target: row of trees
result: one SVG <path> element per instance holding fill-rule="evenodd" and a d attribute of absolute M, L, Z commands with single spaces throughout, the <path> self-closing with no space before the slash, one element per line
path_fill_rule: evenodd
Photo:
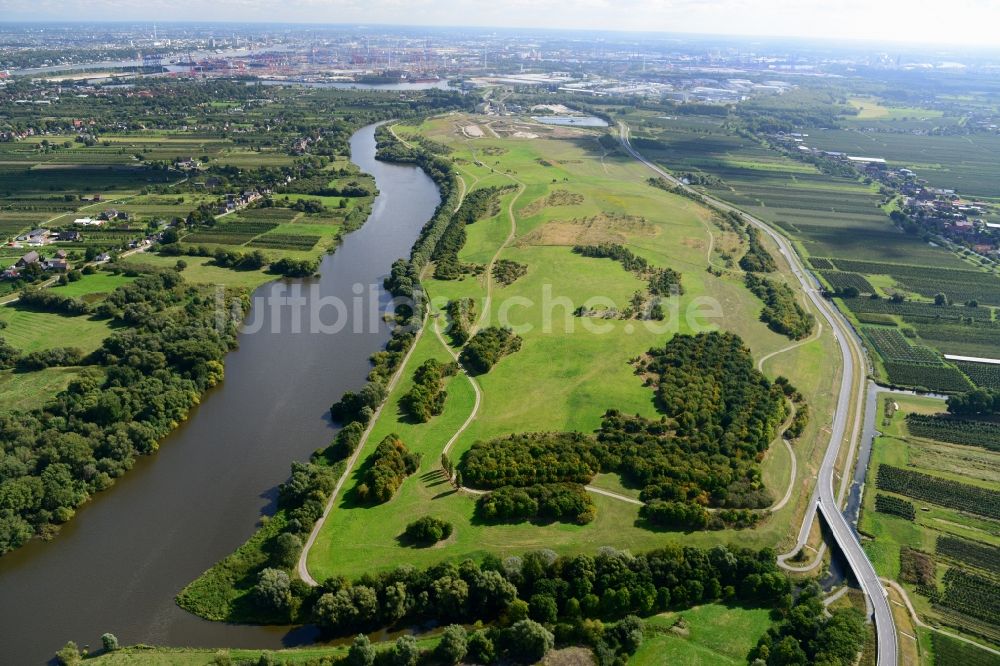
<path fill-rule="evenodd" d="M 458 253 L 464 246 L 466 239 L 465 226 L 481 219 L 495 215 L 499 210 L 499 200 L 507 192 L 515 188 L 511 185 L 482 188 L 475 190 L 465 196 L 459 208 L 452 216 L 433 252 L 432 259 L 435 263 L 434 277 L 440 279 L 456 279 L 461 277 L 465 270 L 458 258 Z"/>
<path fill-rule="evenodd" d="M 772 256 L 761 243 L 758 230 L 750 224 L 747 224 L 744 229 L 748 242 L 748 250 L 740 260 L 739 265 L 741 269 L 747 272 L 762 273 L 775 271 L 777 267 Z M 736 216 L 739 220 L 738 214 L 732 213 L 728 214 L 732 216 Z"/>
<path fill-rule="evenodd" d="M 331 637 L 431 621 L 442 623 L 476 620 L 495 623 L 489 635 L 499 657 L 510 648 L 502 633 L 527 620 L 543 627 L 553 636 L 543 644 L 582 644 L 592 646 L 601 664 L 612 664 L 616 655 L 634 650 L 642 640 L 641 622 L 630 615 L 644 615 L 716 601 L 761 604 L 784 610 L 792 607 L 790 581 L 777 570 L 773 551 L 718 546 L 708 550 L 672 546 L 636 556 L 606 547 L 595 556 L 558 557 L 549 550 L 503 559 L 488 554 L 480 564 L 469 559 L 459 564 L 445 562 L 423 570 L 407 567 L 365 576 L 358 580 L 331 579 L 318 588 L 302 590 L 307 596 L 297 605 Z M 494 660 L 476 655 L 477 663 L 490 663 Z M 300 587 L 292 585 L 291 594 L 300 594 Z M 541 658 L 533 650 L 532 659 Z"/>

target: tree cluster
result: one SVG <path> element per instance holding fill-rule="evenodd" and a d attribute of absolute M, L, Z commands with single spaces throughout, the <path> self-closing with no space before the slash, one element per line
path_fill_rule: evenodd
<path fill-rule="evenodd" d="M 381 441 L 367 461 L 363 479 L 356 489 L 359 500 L 363 502 L 383 503 L 390 500 L 407 476 L 415 472 L 419 465 L 420 455 L 409 451 L 396 434 L 390 434 Z"/>
<path fill-rule="evenodd" d="M 454 345 L 462 346 L 469 340 L 471 330 L 474 323 L 476 312 L 476 301 L 471 298 L 461 298 L 449 301 L 445 309 L 449 324 L 447 331 Z"/>
<path fill-rule="evenodd" d="M 503 286 L 508 286 L 527 273 L 527 266 L 518 262 L 506 259 L 498 259 L 493 266 L 492 274 L 497 283 Z"/>
<path fill-rule="evenodd" d="M 748 289 L 765 303 L 760 318 L 772 331 L 784 335 L 793 340 L 800 340 L 810 335 L 815 326 L 815 317 L 804 309 L 797 300 L 794 292 L 788 285 L 749 272 L 745 273 L 745 283 Z"/>
<path fill-rule="evenodd" d="M 453 530 L 452 523 L 429 516 L 424 516 L 408 524 L 403 535 L 405 540 L 411 543 L 421 545 L 430 545 L 451 537 Z"/>
<path fill-rule="evenodd" d="M 854 664 L 865 640 L 866 632 L 864 616 L 854 608 L 843 608 L 835 610 L 827 616 L 819 586 L 813 583 L 806 586 L 789 609 L 783 611 L 784 619 L 780 624 L 768 630 L 748 656 L 748 662 L 775 666 L 804 666 L 808 664 L 822 664 L 826 666 L 848 666 Z"/>
<path fill-rule="evenodd" d="M 406 414 L 416 421 L 421 423 L 429 421 L 431 417 L 442 413 L 447 393 L 444 389 L 444 379 L 455 374 L 459 370 L 456 362 L 444 363 L 432 358 L 425 361 L 415 370 L 413 377 L 413 387 L 401 398 L 400 405 Z"/>
<path fill-rule="evenodd" d="M 509 328 L 495 327 L 488 327 L 478 331 L 468 341 L 462 350 L 459 360 L 470 371 L 477 374 L 485 374 L 503 357 L 520 350 L 522 339 Z"/>
<path fill-rule="evenodd" d="M 592 522 L 596 514 L 596 508 L 590 496 L 582 485 L 575 483 L 547 483 L 523 487 L 503 486 L 479 498 L 476 504 L 476 513 L 480 519 L 489 522 L 516 523 L 526 521 L 575 523 L 582 525 Z"/>
<path fill-rule="evenodd" d="M 971 391 L 950 396 L 947 401 L 947 411 L 956 416 L 965 416 L 988 415 L 1000 413 L 1000 391 L 982 388 L 978 388 Z"/>

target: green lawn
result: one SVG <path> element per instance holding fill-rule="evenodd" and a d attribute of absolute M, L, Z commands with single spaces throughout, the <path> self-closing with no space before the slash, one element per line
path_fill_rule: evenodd
<path fill-rule="evenodd" d="M 250 271 L 240 271 L 227 268 L 222 268 L 212 265 L 213 258 L 205 257 L 191 257 L 187 256 L 175 257 L 160 256 L 152 253 L 137 253 L 124 259 L 125 263 L 166 267 L 174 267 L 178 260 L 183 260 L 188 266 L 182 271 L 182 275 L 187 282 L 253 288 L 278 278 L 262 270 Z"/>
<path fill-rule="evenodd" d="M 0 372 L 0 411 L 29 410 L 41 406 L 59 392 L 65 389 L 70 382 L 79 375 L 81 368 L 73 367 L 55 367 L 38 371 L 21 373 L 8 370 Z"/>
<path fill-rule="evenodd" d="M 746 664 L 746 656 L 772 623 L 767 609 L 748 609 L 713 604 L 693 608 L 679 613 L 667 613 L 647 620 L 646 639 L 636 654 L 629 659 L 629 666 L 660 666 L 666 664 L 673 666 L 694 666 L 739 665 Z"/>
<path fill-rule="evenodd" d="M 109 320 L 94 318 L 90 316 L 68 316 L 19 308 L 16 303 L 0 307 L 0 321 L 6 322 L 7 326 L 0 331 L 0 335 L 13 346 L 24 352 L 30 352 L 57 347 L 76 347 L 88 353 L 98 348 L 111 331 Z"/>
<path fill-rule="evenodd" d="M 484 397 L 476 419 L 455 443 L 451 455 L 455 460 L 476 441 L 510 433 L 549 430 L 593 431 L 609 407 L 656 418 L 652 392 L 634 373 L 629 360 L 667 341 L 672 334 L 719 327 L 740 333 L 757 357 L 788 347 L 788 339 L 772 333 L 758 319 L 762 304 L 746 290 L 739 275 L 715 276 L 706 272 L 709 232 L 716 230 L 707 211 L 691 201 L 647 185 L 648 171 L 630 159 L 590 160 L 588 134 L 577 140 L 482 139 L 471 142 L 456 141 L 452 117 L 427 121 L 419 129 L 429 137 L 455 146 L 467 184 L 482 187 L 513 182 L 474 163 L 478 159 L 512 173 L 525 192 L 504 195 L 500 214 L 469 226 L 461 261 L 486 264 L 512 229 L 506 211 L 512 201 L 517 221 L 515 240 L 498 255 L 527 265 L 527 274 L 507 287 L 494 286 L 485 325 L 511 325 L 523 338 L 522 348 L 479 378 Z M 636 526 L 638 506 L 596 495 L 597 517 L 590 525 L 482 525 L 473 521 L 475 496 L 454 491 L 437 473 L 442 447 L 471 412 L 474 392 L 464 376 L 450 379 L 444 413 L 425 424 L 411 424 L 401 417 L 398 400 L 410 389 L 412 369 L 427 358 L 450 359 L 439 339 L 428 329 L 418 344 L 401 383 L 390 397 L 361 456 L 362 461 L 387 434 L 397 432 L 409 448 L 423 455 L 419 471 L 405 481 L 392 501 L 373 507 L 355 505 L 353 491 L 358 475 L 351 476 L 309 555 L 310 572 L 318 581 L 333 575 L 353 576 L 403 563 L 421 566 L 494 552 L 505 555 L 543 547 L 562 553 L 593 552 L 605 544 L 640 552 L 670 541 L 702 546 L 725 543 L 756 547 L 784 544 L 809 490 L 805 484 L 788 505 L 756 530 L 684 533 L 651 532 Z M 621 306 L 645 284 L 611 260 L 586 258 L 571 252 L 573 243 L 619 241 L 655 265 L 681 271 L 685 294 L 668 307 L 668 326 L 654 331 L 637 321 L 580 319 L 572 316 L 573 309 L 591 299 L 605 299 Z M 764 371 L 771 377 L 780 371 L 805 393 L 813 408 L 813 422 L 796 451 L 803 464 L 823 452 L 818 430 L 828 423 L 836 374 L 833 338 L 826 332 L 817 341 L 773 358 Z M 408 522 L 425 513 L 453 522 L 456 534 L 435 548 L 417 549 L 401 546 L 397 539 Z M 487 289 L 482 276 L 453 281 L 426 280 L 427 289 L 438 308 L 454 297 L 473 297 L 482 309 Z M 762 470 L 777 500 L 786 492 L 790 461 L 786 450 L 768 454 Z M 711 321 L 693 315 L 714 305 L 722 316 Z M 545 205 L 552 192 L 577 194 L 562 199 L 570 203 Z"/>
<path fill-rule="evenodd" d="M 104 272 L 100 272 L 90 275 L 84 275 L 80 280 L 63 285 L 56 285 L 52 287 L 53 292 L 68 297 L 80 297 L 87 301 L 93 301 L 113 291 L 118 287 L 130 283 L 135 278 Z"/>

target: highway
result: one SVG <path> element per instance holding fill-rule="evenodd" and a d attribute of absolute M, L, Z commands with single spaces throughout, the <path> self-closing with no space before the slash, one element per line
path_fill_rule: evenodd
<path fill-rule="evenodd" d="M 830 325 L 841 351 L 843 368 L 840 391 L 832 424 L 830 441 L 820 468 L 817 486 L 811 499 L 799 536 L 798 545 L 804 544 L 817 509 L 821 512 L 833 536 L 842 551 L 868 599 L 872 609 L 877 633 L 877 663 L 881 666 L 896 666 L 898 657 L 896 630 L 886 591 L 850 526 L 840 510 L 834 485 L 835 467 L 847 429 L 854 389 L 864 391 L 866 373 L 864 355 L 853 351 L 858 349 L 853 331 L 833 304 L 820 294 L 813 279 L 786 238 L 762 221 L 722 201 L 690 188 L 643 156 L 631 146 L 628 125 L 619 122 L 619 137 L 623 147 L 634 158 L 677 187 L 696 195 L 719 210 L 737 212 L 744 219 L 768 235 L 777 245 L 809 299 Z"/>

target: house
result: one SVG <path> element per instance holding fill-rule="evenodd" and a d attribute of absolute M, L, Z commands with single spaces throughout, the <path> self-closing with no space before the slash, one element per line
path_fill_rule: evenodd
<path fill-rule="evenodd" d="M 15 263 L 15 267 L 22 268 L 32 264 L 36 264 L 40 261 L 40 257 L 39 253 L 35 251 L 31 251 L 23 256 Z"/>
<path fill-rule="evenodd" d="M 95 219 L 88 217 L 78 218 L 74 220 L 73 224 L 81 226 L 101 226 L 105 224 L 105 220 L 101 219 Z"/>
<path fill-rule="evenodd" d="M 98 263 L 104 263 L 110 261 L 111 257 L 108 253 L 102 253 L 96 257 L 95 260 Z"/>
<path fill-rule="evenodd" d="M 65 272 L 69 269 L 68 260 L 64 257 L 62 258 L 54 257 L 44 261 L 44 267 L 48 270 L 58 272 Z"/>
<path fill-rule="evenodd" d="M 56 239 L 59 241 L 68 241 L 77 242 L 82 240 L 82 236 L 79 231 L 69 230 L 65 230 L 59 232 Z"/>
<path fill-rule="evenodd" d="M 50 230 L 39 228 L 17 237 L 18 241 L 26 243 L 33 246 L 41 245 L 48 241 Z"/>

